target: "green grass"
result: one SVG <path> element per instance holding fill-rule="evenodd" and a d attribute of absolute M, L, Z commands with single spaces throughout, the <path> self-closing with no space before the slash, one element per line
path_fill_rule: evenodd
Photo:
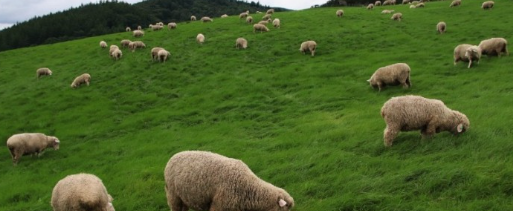
<path fill-rule="evenodd" d="M 465 1 L 461 7 L 449 8 L 450 1 L 428 2 L 426 8 L 410 9 L 405 5 L 378 7 L 369 12 L 363 7 L 344 8 L 344 18 L 336 18 L 336 8 L 322 8 L 274 14 L 282 23 L 282 28 L 254 34 L 251 26 L 236 17 L 218 18 L 212 23 L 178 23 L 178 30 L 148 31 L 142 39 L 148 47 L 133 53 L 123 48 L 123 58 L 116 62 L 108 57 L 107 49 L 99 49 L 99 40 L 118 45 L 121 39 L 137 40 L 126 32 L 49 45 L 0 52 L 0 141 L 20 132 L 41 132 L 59 137 L 62 143 L 59 151 L 48 150 L 41 158 L 26 156 L 14 168 L 6 146 L 0 152 L 0 211 L 22 211 L 51 210 L 50 201 L 52 190 L 57 181 L 70 174 L 88 172 L 100 177 L 113 197 L 116 209 L 140 211 L 169 210 L 165 197 L 163 171 L 167 161 L 175 153 L 185 150 L 208 150 L 242 160 L 261 178 L 287 190 L 295 198 L 297 211 L 394 210 L 513 210 L 513 154 L 511 121 L 513 113 L 512 57 L 483 57 L 479 65 L 468 70 L 463 62 L 453 67 L 452 55 L 454 47 L 463 43 L 477 44 L 484 39 L 501 36 L 513 42 L 512 20 L 513 1 L 497 1 L 492 11 L 480 10 L 481 1 Z M 448 107 L 465 113 L 471 121 L 470 130 L 458 137 L 443 132 L 428 140 L 421 140 L 419 132 L 401 132 L 391 148 L 384 148 L 382 135 L 385 124 L 380 115 L 381 105 L 392 96 L 414 94 L 442 100 Z M 370 87 L 366 81 L 378 67 L 405 61 L 412 69 L 412 88 L 388 87 L 380 93 Z M 171 51 L 171 59 L 165 63 L 151 62 L 149 50 L 157 45 Z M 70 85 L 74 77 L 85 72 L 92 75 L 91 86 L 71 90 Z M 314 58 L 298 52 L 301 42 L 314 39 L 319 46 Z M 384 7 L 403 13 L 403 22 L 390 21 L 391 14 L 379 14 Z M 35 69 L 48 66 L 55 75 L 35 80 Z M 235 50 L 235 39 L 242 36 L 249 41 L 249 49 Z M 438 21 L 446 21 L 448 28 L 447 34 L 439 35 L 435 31 Z M 198 45 L 194 39 L 199 32 L 206 36 L 206 44 Z M 264 14 L 252 14 L 256 21 Z"/>

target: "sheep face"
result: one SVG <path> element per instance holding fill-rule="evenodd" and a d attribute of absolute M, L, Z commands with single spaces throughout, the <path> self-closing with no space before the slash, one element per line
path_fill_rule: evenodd
<path fill-rule="evenodd" d="M 50 144 L 51 148 L 52 146 L 54 150 L 59 150 L 60 142 L 61 141 L 57 140 L 59 139 L 53 136 L 50 136 L 49 139 L 51 140 Z"/>

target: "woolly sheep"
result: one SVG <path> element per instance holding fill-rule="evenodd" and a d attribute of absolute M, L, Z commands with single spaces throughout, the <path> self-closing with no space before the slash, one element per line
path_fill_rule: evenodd
<path fill-rule="evenodd" d="M 492 9 L 494 5 L 494 1 L 486 1 L 482 3 L 482 7 L 480 8 L 485 9 Z"/>
<path fill-rule="evenodd" d="M 126 32 L 130 32 L 131 30 L 131 28 L 130 27 L 126 27 Z"/>
<path fill-rule="evenodd" d="M 129 43 L 129 49 L 133 50 L 131 51 L 133 52 L 138 48 L 146 48 L 146 45 L 141 41 L 136 41 Z"/>
<path fill-rule="evenodd" d="M 112 52 L 111 57 L 115 59 L 115 60 L 119 60 L 122 56 L 122 52 L 119 48 L 117 49 L 116 49 Z"/>
<path fill-rule="evenodd" d="M 266 21 L 271 19 L 272 15 L 271 14 L 267 14 L 263 16 L 262 19 L 262 20 Z"/>
<path fill-rule="evenodd" d="M 38 79 L 42 76 L 45 75 L 52 75 L 52 71 L 48 68 L 40 68 L 36 70 L 36 75 Z"/>
<path fill-rule="evenodd" d="M 225 211 L 245 210 L 262 211 L 289 211 L 294 205 L 294 199 L 283 189 L 275 186 L 257 177 L 246 164 L 240 160 L 229 158 L 215 153 L 203 151 L 183 151 L 172 156 L 165 167 L 164 174 L 166 184 L 165 187 L 167 202 L 171 210 L 176 211 L 192 209 L 196 210 Z"/>
<path fill-rule="evenodd" d="M 439 22 L 436 27 L 438 32 L 441 34 L 443 34 L 446 30 L 446 23 L 444 22 Z"/>
<path fill-rule="evenodd" d="M 240 13 L 239 18 L 242 19 L 247 18 L 248 17 L 248 13 L 246 12 L 242 12 L 244 13 Z"/>
<path fill-rule="evenodd" d="M 274 24 L 272 25 L 276 28 L 281 28 L 281 23 L 279 19 L 277 18 L 275 18 L 272 23 Z"/>
<path fill-rule="evenodd" d="M 109 56 L 112 56 L 112 53 L 117 49 L 118 49 L 120 48 L 116 45 L 111 45 L 110 48 L 109 52 Z"/>
<path fill-rule="evenodd" d="M 391 20 L 396 20 L 401 21 L 402 19 L 402 13 L 394 13 L 392 17 L 391 16 Z"/>
<path fill-rule="evenodd" d="M 388 0 L 385 0 L 382 4 L 383 6 L 388 5 L 392 5 L 392 1 Z"/>
<path fill-rule="evenodd" d="M 134 37 L 140 37 L 144 36 L 144 31 L 140 30 L 135 30 L 132 32 Z"/>
<path fill-rule="evenodd" d="M 454 50 L 454 65 L 456 65 L 458 61 L 470 62 L 469 63 L 468 68 L 470 68 L 472 64 L 472 61 L 477 61 L 479 65 L 479 62 L 482 52 L 480 47 L 468 44 L 459 44 Z"/>
<path fill-rule="evenodd" d="M 380 13 L 385 14 L 389 14 L 395 11 L 393 10 L 384 10 Z"/>
<path fill-rule="evenodd" d="M 384 86 L 391 85 L 397 85 L 402 84 L 403 88 L 407 88 L 411 87 L 410 75 L 411 69 L 406 63 L 398 63 L 378 68 L 373 74 L 367 81 L 370 85 L 370 86 L 374 88 L 378 87 L 378 89 L 380 92 Z"/>
<path fill-rule="evenodd" d="M 344 13 L 345 12 L 341 9 L 340 9 L 336 11 L 336 16 L 338 17 L 342 17 Z"/>
<path fill-rule="evenodd" d="M 309 40 L 311 41 L 306 41 L 301 44 L 299 51 L 303 53 L 304 54 L 306 54 L 306 51 L 310 51 L 312 58 L 315 54 L 315 52 L 317 45 L 315 41 Z"/>
<path fill-rule="evenodd" d="M 197 35 L 196 40 L 199 44 L 203 44 L 205 40 L 205 36 L 204 35 L 200 33 L 200 34 Z"/>
<path fill-rule="evenodd" d="M 153 61 L 158 60 L 158 53 L 159 51 L 165 49 L 161 47 L 155 47 L 151 49 L 151 53 L 152 59 Z"/>
<path fill-rule="evenodd" d="M 10 152 L 13 161 L 13 165 L 17 165 L 20 158 L 24 155 L 31 155 L 35 154 L 39 157 L 43 153 L 45 149 L 51 147 L 55 149 L 53 150 L 58 150 L 60 142 L 58 138 L 54 136 L 48 136 L 42 133 L 21 133 L 19 134 L 15 134 L 8 138 L 7 142 L 7 146 Z"/>
<path fill-rule="evenodd" d="M 453 0 L 450 5 L 450 7 L 454 7 L 462 5 L 461 4 L 461 0 Z"/>
<path fill-rule="evenodd" d="M 274 13 L 274 9 L 268 9 L 266 13 L 267 14 L 273 14 Z"/>
<path fill-rule="evenodd" d="M 139 25 L 137 28 L 137 30 L 142 30 L 142 27 Z"/>
<path fill-rule="evenodd" d="M 367 7 L 368 10 L 370 10 L 374 8 L 374 4 L 370 3 Z"/>
<path fill-rule="evenodd" d="M 236 41 L 236 45 L 235 45 L 237 49 L 241 49 L 239 48 L 246 49 L 247 47 L 247 40 L 243 38 L 237 38 Z"/>
<path fill-rule="evenodd" d="M 253 20 L 252 16 L 249 16 L 246 18 L 246 22 L 250 24 L 254 21 Z"/>
<path fill-rule="evenodd" d="M 419 3 L 415 5 L 416 8 L 425 7 L 425 4 L 423 3 Z"/>
<path fill-rule="evenodd" d="M 422 2 L 419 1 L 410 1 L 412 2 L 410 3 L 415 5 Z"/>
<path fill-rule="evenodd" d="M 163 22 L 160 22 L 156 23 L 156 25 L 163 27 L 164 26 Z"/>
<path fill-rule="evenodd" d="M 254 28 L 253 32 L 255 33 L 256 31 L 260 31 L 262 33 L 264 31 L 268 32 L 269 30 L 265 25 L 258 23 L 259 24 L 254 24 L 253 27 Z"/>
<path fill-rule="evenodd" d="M 134 42 L 129 42 L 128 47 L 132 52 L 134 52 L 137 46 L 136 46 Z"/>
<path fill-rule="evenodd" d="M 403 0 L 402 3 L 402 4 L 406 4 L 410 3 L 410 0 Z"/>
<path fill-rule="evenodd" d="M 263 21 L 259 21 L 258 24 L 266 25 L 271 22 L 269 21 L 271 20 L 261 20 Z"/>
<path fill-rule="evenodd" d="M 171 29 L 176 29 L 177 25 L 175 22 L 171 22 L 169 23 L 168 24 L 168 28 Z"/>
<path fill-rule="evenodd" d="M 57 182 L 52 192 L 51 205 L 54 211 L 88 211 L 92 210 L 103 211 L 115 211 L 115 210 L 112 204 L 113 198 L 108 193 L 102 181 L 95 175 L 83 173 L 78 173 L 80 174 L 69 175 Z"/>
<path fill-rule="evenodd" d="M 166 51 L 168 50 L 162 49 L 158 51 L 158 60 L 161 62 L 166 62 L 164 61 L 168 60 L 169 55 L 170 57 L 170 52 Z"/>
<path fill-rule="evenodd" d="M 230 17 L 226 14 L 224 14 L 220 17 L 223 18 Z"/>
<path fill-rule="evenodd" d="M 132 42 L 130 40 L 126 39 L 122 40 L 120 43 L 122 48 L 123 47 L 128 47 L 130 42 Z"/>
<path fill-rule="evenodd" d="M 203 22 L 213 22 L 213 18 L 212 20 L 210 17 L 204 16 L 206 17 L 202 17 L 201 20 Z"/>
<path fill-rule="evenodd" d="M 482 53 L 482 54 L 492 56 L 497 55 L 499 58 L 503 52 L 507 55 L 509 55 L 509 53 L 507 47 L 507 40 L 503 38 L 491 38 L 481 41 L 479 44 L 480 49 L 481 47 Z"/>
<path fill-rule="evenodd" d="M 411 9 L 416 8 L 416 5 L 412 4 L 408 7 Z"/>
<path fill-rule="evenodd" d="M 101 48 L 106 48 L 107 47 L 107 43 L 104 41 L 100 41 L 99 45 L 100 45 Z"/>
<path fill-rule="evenodd" d="M 196 21 L 196 17 L 195 16 L 191 16 L 190 20 L 192 21 Z"/>
<path fill-rule="evenodd" d="M 79 76 L 74 79 L 71 85 L 72 88 L 75 88 L 85 83 L 88 87 L 89 86 L 91 78 L 90 74 L 86 73 L 83 74 Z"/>
<path fill-rule="evenodd" d="M 163 26 L 159 25 L 152 25 L 151 27 L 153 31 L 157 31 L 163 29 Z"/>
<path fill-rule="evenodd" d="M 381 1 L 377 1 L 373 4 L 376 6 L 381 6 Z"/>
<path fill-rule="evenodd" d="M 443 131 L 448 131 L 454 134 L 460 134 L 468 130 L 470 124 L 468 119 L 464 114 L 454 110 L 449 109 L 442 101 L 434 99 L 429 99 L 421 96 L 407 95 L 406 96 L 394 97 L 385 102 L 381 110 L 381 114 L 387 126 L 384 131 L 384 144 L 388 147 L 392 146 L 394 140 L 400 131 L 407 131 L 420 130 L 423 137 L 430 137 L 436 133 Z"/>

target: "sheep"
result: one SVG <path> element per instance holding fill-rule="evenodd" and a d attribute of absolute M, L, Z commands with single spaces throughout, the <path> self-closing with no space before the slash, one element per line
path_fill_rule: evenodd
<path fill-rule="evenodd" d="M 212 20 L 210 17 L 204 16 L 206 17 L 202 17 L 201 20 L 203 22 L 213 22 L 213 18 Z"/>
<path fill-rule="evenodd" d="M 235 45 L 237 49 L 241 49 L 239 48 L 246 49 L 247 47 L 247 40 L 243 38 L 238 38 L 236 39 L 236 43 Z"/>
<path fill-rule="evenodd" d="M 240 13 L 239 18 L 242 19 L 247 18 L 249 14 L 246 12 L 242 12 L 244 13 Z"/>
<path fill-rule="evenodd" d="M 112 52 L 111 57 L 115 59 L 115 60 L 119 60 L 122 56 L 122 52 L 119 48 L 117 49 L 116 49 Z"/>
<path fill-rule="evenodd" d="M 373 4 L 376 6 L 381 6 L 381 1 L 377 1 Z"/>
<path fill-rule="evenodd" d="M 52 147 L 55 151 L 59 149 L 60 142 L 58 138 L 54 136 L 48 136 L 42 133 L 21 133 L 19 134 L 15 134 L 8 138 L 6 143 L 12 157 L 13 163 L 16 166 L 20 158 L 24 155 L 31 155 L 36 154 L 39 158 L 46 148 Z"/>
<path fill-rule="evenodd" d="M 425 7 L 425 4 L 423 3 L 419 3 L 415 5 L 416 8 L 423 7 Z"/>
<path fill-rule="evenodd" d="M 263 16 L 262 19 L 262 20 L 266 21 L 271 19 L 272 15 L 271 14 L 267 14 Z"/>
<path fill-rule="evenodd" d="M 268 9 L 266 13 L 267 14 L 273 14 L 275 12 L 274 9 Z"/>
<path fill-rule="evenodd" d="M 224 14 L 220 17 L 223 18 L 225 18 L 230 17 L 226 14 Z"/>
<path fill-rule="evenodd" d="M 443 34 L 446 30 L 446 23 L 442 21 L 443 22 L 439 22 L 436 26 L 437 31 L 441 34 Z"/>
<path fill-rule="evenodd" d="M 140 30 L 135 30 L 132 32 L 134 37 L 140 37 L 144 36 L 144 31 Z"/>
<path fill-rule="evenodd" d="M 453 0 L 450 5 L 450 7 L 454 7 L 462 5 L 461 4 L 461 0 Z"/>
<path fill-rule="evenodd" d="M 417 8 L 416 7 L 416 5 L 412 4 L 408 7 L 411 9 Z"/>
<path fill-rule="evenodd" d="M 272 21 L 270 20 L 261 20 L 263 21 L 259 21 L 258 24 L 266 25 Z"/>
<path fill-rule="evenodd" d="M 486 10 L 487 9 L 492 9 L 494 5 L 494 1 L 486 1 L 482 3 L 482 7 L 481 8 Z"/>
<path fill-rule="evenodd" d="M 408 64 L 404 63 L 397 63 L 387 66 L 378 68 L 373 74 L 367 81 L 370 85 L 370 86 L 374 88 L 378 87 L 379 93 L 382 89 L 382 88 L 388 85 L 397 85 L 402 84 L 403 88 L 407 88 L 411 87 L 410 75 L 411 69 Z"/>
<path fill-rule="evenodd" d="M 338 17 L 342 17 L 344 13 L 345 12 L 341 9 L 340 9 L 336 11 L 336 16 Z"/>
<path fill-rule="evenodd" d="M 367 7 L 368 10 L 370 10 L 374 8 L 374 4 L 370 3 Z"/>
<path fill-rule="evenodd" d="M 141 41 L 136 41 L 129 43 L 129 49 L 133 50 L 132 51 L 132 52 L 136 52 L 134 51 L 138 48 L 146 48 L 146 45 Z"/>
<path fill-rule="evenodd" d="M 306 41 L 301 44 L 300 47 L 299 51 L 303 53 L 304 54 L 306 54 L 306 51 L 310 51 L 312 58 L 315 54 L 315 52 L 317 45 L 315 41 L 309 40 L 311 41 Z"/>
<path fill-rule="evenodd" d="M 168 24 L 168 28 L 171 29 L 176 29 L 177 25 L 175 22 L 171 22 L 169 23 Z"/>
<path fill-rule="evenodd" d="M 79 76 L 74 79 L 71 85 L 71 88 L 75 88 L 85 83 L 88 87 L 89 86 L 91 78 L 90 74 L 86 73 L 83 74 Z"/>
<path fill-rule="evenodd" d="M 385 14 L 389 14 L 395 11 L 396 10 L 384 10 L 380 13 Z"/>
<path fill-rule="evenodd" d="M 196 17 L 194 15 L 190 17 L 191 22 L 192 21 L 196 21 Z"/>
<path fill-rule="evenodd" d="M 196 39 L 197 43 L 202 44 L 203 44 L 205 40 L 205 36 L 204 35 L 200 33 L 200 34 L 197 35 Z"/>
<path fill-rule="evenodd" d="M 131 41 L 127 39 L 123 39 L 120 43 L 122 48 L 123 47 L 128 47 L 130 42 L 131 42 Z"/>
<path fill-rule="evenodd" d="M 110 194 L 108 194 L 107 190 L 102 181 L 95 175 L 84 173 L 78 173 L 80 174 L 69 175 L 57 182 L 52 191 L 51 204 L 54 211 L 67 211 L 71 210 L 76 211 L 87 211 L 91 210 L 106 211 L 115 211 L 115 210 L 112 204 L 113 199 Z"/>
<path fill-rule="evenodd" d="M 151 27 L 153 31 L 157 31 L 162 29 L 164 27 L 160 25 L 152 25 Z"/>
<path fill-rule="evenodd" d="M 196 210 L 206 210 L 214 211 L 229 210 L 280 211 L 288 211 L 294 207 L 294 199 L 283 189 L 275 186 L 261 179 L 253 173 L 249 167 L 241 160 L 226 157 L 222 155 L 205 151 L 183 151 L 172 156 L 166 165 L 164 172 L 165 182 L 165 188 L 168 206 L 174 211 L 184 211 L 190 208 Z"/>
<path fill-rule="evenodd" d="M 142 27 L 139 25 L 138 24 L 137 30 L 142 30 Z"/>
<path fill-rule="evenodd" d="M 50 76 L 52 75 L 52 71 L 48 68 L 44 67 L 46 68 L 40 68 L 36 70 L 36 75 L 38 80 L 41 76 L 46 75 L 50 75 Z"/>
<path fill-rule="evenodd" d="M 99 44 L 102 49 L 107 47 L 107 43 L 104 41 L 100 41 L 100 43 Z"/>
<path fill-rule="evenodd" d="M 112 54 L 114 51 L 115 50 L 120 48 L 116 45 L 111 45 L 110 48 L 109 52 L 109 56 L 112 56 Z"/>
<path fill-rule="evenodd" d="M 130 27 L 126 27 L 125 31 L 126 29 L 126 32 L 130 32 L 131 30 L 131 28 Z"/>
<path fill-rule="evenodd" d="M 383 6 L 388 5 L 392 5 L 392 1 L 388 0 L 385 0 L 382 4 Z"/>
<path fill-rule="evenodd" d="M 164 49 L 162 49 L 158 51 L 158 60 L 161 62 L 166 62 L 164 61 L 168 60 L 169 56 L 170 56 L 170 52 Z"/>
<path fill-rule="evenodd" d="M 128 48 L 133 52 L 134 52 L 137 46 L 136 47 L 135 42 L 131 42 L 128 44 Z"/>
<path fill-rule="evenodd" d="M 163 22 L 160 22 L 156 23 L 156 25 L 163 27 L 164 26 Z"/>
<path fill-rule="evenodd" d="M 396 20 L 401 21 L 402 19 L 402 13 L 394 13 L 392 17 L 391 16 L 391 20 Z"/>
<path fill-rule="evenodd" d="M 454 110 L 449 109 L 442 101 L 435 99 L 429 99 L 421 96 L 407 95 L 406 96 L 394 97 L 385 102 L 381 110 L 381 114 L 387 126 L 384 131 L 384 145 L 388 147 L 392 146 L 394 140 L 400 131 L 407 131 L 420 130 L 423 137 L 426 138 L 442 131 L 449 131 L 455 135 L 460 134 L 468 130 L 470 125 L 469 120 L 464 114 Z"/>
<path fill-rule="evenodd" d="M 165 49 L 160 47 L 159 47 L 155 47 L 151 49 L 152 62 L 153 61 L 158 60 L 158 53 L 159 51 Z"/>
<path fill-rule="evenodd" d="M 277 18 L 275 18 L 272 23 L 274 24 L 272 25 L 276 28 L 281 28 L 281 21 Z"/>
<path fill-rule="evenodd" d="M 402 4 L 406 4 L 410 3 L 410 0 L 403 0 L 402 3 Z"/>
<path fill-rule="evenodd" d="M 260 31 L 262 33 L 264 31 L 268 32 L 269 30 L 265 25 L 258 23 L 259 24 L 254 24 L 253 27 L 254 31 L 253 29 L 254 34 L 256 31 Z"/>
<path fill-rule="evenodd" d="M 414 4 L 415 5 L 422 2 L 418 1 L 411 1 L 410 5 L 411 4 Z"/>
<path fill-rule="evenodd" d="M 497 55 L 499 58 L 503 52 L 504 53 L 509 56 L 509 53 L 507 47 L 507 40 L 503 38 L 492 38 L 481 41 L 478 46 L 482 49 L 482 54 L 486 55 L 491 56 Z"/>
<path fill-rule="evenodd" d="M 253 20 L 252 16 L 248 16 L 247 18 L 246 16 L 246 22 L 250 24 L 254 21 Z"/>

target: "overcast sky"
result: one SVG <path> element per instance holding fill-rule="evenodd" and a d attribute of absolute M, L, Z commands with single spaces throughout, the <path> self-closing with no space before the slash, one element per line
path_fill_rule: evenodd
<path fill-rule="evenodd" d="M 0 29 L 2 29 L 10 26 L 17 22 L 21 22 L 26 21 L 36 16 L 42 16 L 53 12 L 53 13 L 69 9 L 71 7 L 79 7 L 82 3 L 86 4 L 92 2 L 100 2 L 97 0 L 0 0 Z M 264 5 L 268 5 L 274 7 L 280 7 L 297 10 L 309 8 L 313 5 L 326 3 L 328 0 L 248 0 L 248 2 L 254 1 Z M 119 0 L 131 4 L 143 1 L 141 0 Z"/>

